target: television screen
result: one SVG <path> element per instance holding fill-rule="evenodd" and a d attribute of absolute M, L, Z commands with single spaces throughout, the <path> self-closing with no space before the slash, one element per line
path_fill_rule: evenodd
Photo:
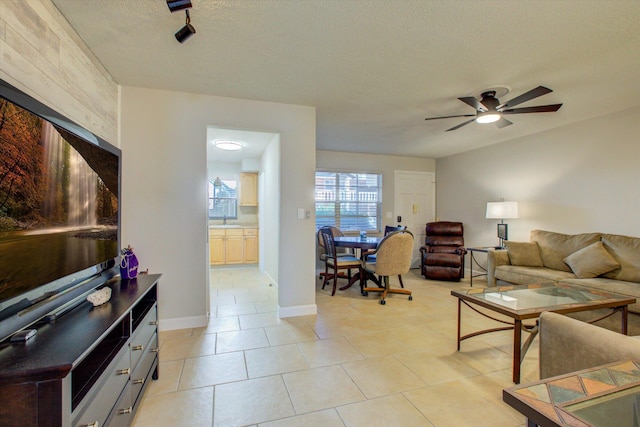
<path fill-rule="evenodd" d="M 0 321 L 27 307 L 70 289 L 103 269 L 112 267 L 119 254 L 118 236 L 119 150 L 97 138 L 3 82 L 0 93 Z M 10 100 L 13 93 L 17 101 Z M 23 106 L 17 104 L 24 99 Z"/>

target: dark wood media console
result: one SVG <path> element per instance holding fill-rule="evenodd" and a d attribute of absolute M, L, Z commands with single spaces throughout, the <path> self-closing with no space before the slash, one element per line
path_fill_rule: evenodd
<path fill-rule="evenodd" d="M 36 326 L 37 335 L 25 343 L 3 342 L 0 346 L 0 426 L 32 426 L 45 427 L 68 426 L 79 427 L 128 426 L 139 405 L 143 393 L 150 380 L 158 378 L 157 296 L 159 275 L 140 275 L 136 279 L 126 280 L 115 279 L 106 283 L 113 290 L 110 301 L 95 308 L 87 300 L 54 321 Z"/>

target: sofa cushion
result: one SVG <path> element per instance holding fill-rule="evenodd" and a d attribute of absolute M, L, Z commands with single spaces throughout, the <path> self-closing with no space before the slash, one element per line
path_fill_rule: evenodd
<path fill-rule="evenodd" d="M 609 253 L 605 248 L 602 242 L 599 241 L 575 252 L 564 259 L 564 261 L 578 278 L 591 278 L 596 277 L 620 267 L 620 265 Z"/>
<path fill-rule="evenodd" d="M 571 235 L 567 235 L 559 233 L 540 230 L 531 230 L 530 240 L 537 243 L 539 248 L 544 267 L 567 272 L 571 272 L 569 266 L 563 261 L 566 257 L 579 250 L 587 246 L 600 240 L 602 233 L 590 233 Z"/>
<path fill-rule="evenodd" d="M 601 277 L 596 278 L 582 279 L 573 278 L 575 279 L 567 278 L 560 281 L 561 284 L 568 284 L 574 286 L 600 291 L 620 294 L 632 297 L 637 299 L 636 303 L 629 305 L 629 311 L 640 313 L 640 284 Z"/>
<path fill-rule="evenodd" d="M 548 282 L 559 282 L 560 280 L 571 279 L 575 279 L 576 277 L 573 273 L 555 270 L 544 267 L 533 267 L 506 265 L 500 265 L 495 268 L 495 278 L 507 282 L 520 285 Z"/>
<path fill-rule="evenodd" d="M 543 264 L 538 247 L 537 242 L 516 242 L 506 241 L 505 245 L 507 249 L 511 265 L 521 266 L 542 267 Z"/>
<path fill-rule="evenodd" d="M 640 282 L 640 238 L 619 235 L 603 234 L 602 239 L 606 249 L 610 252 L 614 259 L 620 264 L 621 268 L 611 271 L 603 276 L 613 279 L 635 282 Z"/>

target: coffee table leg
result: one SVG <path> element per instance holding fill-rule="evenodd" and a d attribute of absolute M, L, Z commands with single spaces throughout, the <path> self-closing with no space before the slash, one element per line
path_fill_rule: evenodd
<path fill-rule="evenodd" d="M 513 381 L 516 385 L 520 383 L 520 376 L 521 354 L 521 347 L 522 325 L 522 321 L 514 318 L 514 343 L 513 354 L 514 352 L 513 361 Z"/>
<path fill-rule="evenodd" d="M 621 331 L 623 335 L 628 335 L 628 306 L 623 306 L 622 309 L 622 324 Z"/>

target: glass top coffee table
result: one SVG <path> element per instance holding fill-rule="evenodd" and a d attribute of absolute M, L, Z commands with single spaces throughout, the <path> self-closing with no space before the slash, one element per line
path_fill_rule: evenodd
<path fill-rule="evenodd" d="M 460 352 L 460 342 L 466 339 L 487 333 L 513 329 L 514 333 L 513 354 L 513 383 L 520 383 L 520 370 L 521 362 L 532 341 L 538 333 L 537 324 L 529 325 L 524 324 L 522 320 L 537 319 L 542 311 L 551 311 L 562 314 L 607 308 L 612 309 L 610 313 L 592 320 L 591 323 L 601 320 L 612 315 L 617 312 L 621 312 L 621 332 L 627 335 L 628 305 L 636 302 L 635 298 L 622 295 L 551 283 L 524 285 L 511 285 L 481 289 L 453 290 L 450 294 L 458 298 L 457 337 L 457 348 Z M 461 336 L 461 314 L 462 304 L 484 316 L 509 326 L 482 330 Z M 512 319 L 512 322 L 494 317 L 496 312 Z M 522 330 L 531 334 L 523 345 L 522 341 Z"/>

